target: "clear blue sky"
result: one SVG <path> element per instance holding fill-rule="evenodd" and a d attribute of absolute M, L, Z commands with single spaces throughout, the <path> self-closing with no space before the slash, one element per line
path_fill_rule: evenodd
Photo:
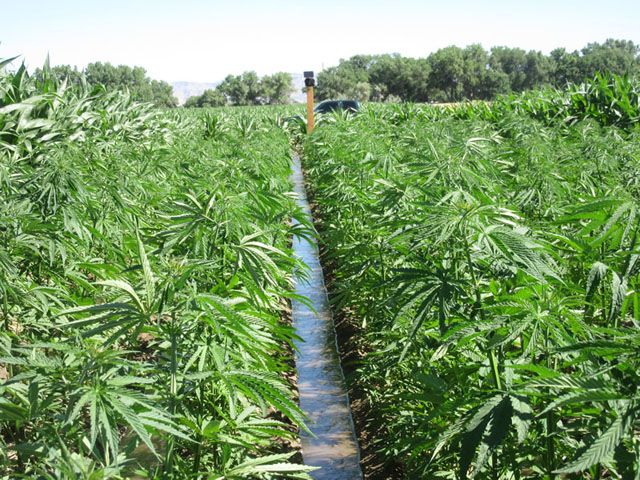
<path fill-rule="evenodd" d="M 503 45 L 548 53 L 554 48 L 580 49 L 590 42 L 602 42 L 607 38 L 626 39 L 640 45 L 640 0 L 595 1 L 589 0 L 486 0 L 482 1 L 354 0 L 231 0 L 113 0 L 105 1 L 83 0 L 57 1 L 23 0 L 2 2 L 3 19 L 0 31 L 0 59 L 22 54 L 30 69 L 40 66 L 49 52 L 52 64 L 72 64 L 81 68 L 94 61 L 143 66 L 152 78 L 170 81 L 212 82 L 253 69 L 260 75 L 283 71 L 321 70 L 355 54 L 399 53 L 405 56 L 425 57 L 435 50 L 450 45 L 464 46 L 478 42 L 487 50 L 494 46 Z"/>

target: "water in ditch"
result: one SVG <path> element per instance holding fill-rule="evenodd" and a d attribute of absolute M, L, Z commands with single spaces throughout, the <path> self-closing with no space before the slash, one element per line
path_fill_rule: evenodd
<path fill-rule="evenodd" d="M 347 391 L 338 353 L 334 327 L 316 244 L 305 240 L 293 239 L 294 252 L 310 267 L 310 278 L 297 281 L 296 293 L 308 298 L 314 309 L 296 300 L 292 300 L 292 318 L 296 333 L 305 341 L 296 343 L 297 350 L 296 359 L 300 407 L 310 419 L 308 426 L 315 436 L 301 432 L 302 453 L 305 464 L 322 467 L 310 474 L 314 479 L 339 480 L 353 480 L 362 478 L 359 462 L 359 452 L 350 411 Z M 310 217 L 311 213 L 306 197 L 304 182 L 299 159 L 294 157 L 292 175 L 299 204 Z"/>

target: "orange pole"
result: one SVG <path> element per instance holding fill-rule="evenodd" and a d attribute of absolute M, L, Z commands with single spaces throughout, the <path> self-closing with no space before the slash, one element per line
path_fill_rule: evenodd
<path fill-rule="evenodd" d="M 307 129 L 308 133 L 312 132 L 314 128 L 314 93 L 313 95 L 314 87 L 307 87 Z"/>

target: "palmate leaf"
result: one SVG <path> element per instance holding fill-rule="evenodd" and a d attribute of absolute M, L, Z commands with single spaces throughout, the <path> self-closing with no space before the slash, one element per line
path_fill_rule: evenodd
<path fill-rule="evenodd" d="M 561 375 L 561 374 L 552 369 L 546 367 L 542 365 L 530 364 L 514 364 L 510 365 L 506 365 L 505 368 L 520 370 L 537 374 L 541 378 L 551 378 L 556 377 Z"/>
<path fill-rule="evenodd" d="M 238 390 L 254 401 L 262 408 L 263 414 L 267 414 L 267 405 L 270 404 L 276 408 L 297 424 L 307 433 L 311 433 L 307 426 L 305 425 L 306 417 L 300 409 L 290 397 L 290 393 L 284 383 L 278 376 L 264 372 L 236 371 L 232 371 L 222 376 Z"/>
<path fill-rule="evenodd" d="M 264 419 L 260 418 L 260 419 L 249 420 L 235 426 L 236 429 L 243 432 L 258 438 L 286 437 L 294 439 L 298 435 L 285 429 L 289 426 L 287 424 L 279 421 Z M 250 409 L 253 413 L 253 408 Z"/>
<path fill-rule="evenodd" d="M 434 362 L 446 355 L 449 350 L 454 347 L 459 348 L 468 344 L 480 336 L 486 335 L 504 326 L 506 318 L 498 317 L 488 321 L 481 321 L 461 322 L 447 332 L 443 338 L 443 342 L 431 356 L 431 361 Z"/>
<path fill-rule="evenodd" d="M 159 416 L 156 410 L 151 412 L 143 412 L 138 414 L 141 421 L 146 428 L 155 429 L 159 434 L 162 432 L 184 440 L 192 443 L 194 440 L 178 429 L 176 424 L 170 421 L 169 417 Z"/>
<path fill-rule="evenodd" d="M 465 423 L 468 418 L 463 416 L 456 421 L 440 435 L 434 448 L 432 452 L 429 464 L 431 464 L 446 445 L 450 443 L 454 438 L 460 434 L 465 432 Z"/>
<path fill-rule="evenodd" d="M 136 234 L 138 246 L 140 261 L 142 267 L 146 290 L 147 303 L 146 304 L 148 311 L 152 308 L 155 295 L 155 281 L 145 249 L 144 245 L 137 231 Z"/>
<path fill-rule="evenodd" d="M 628 285 L 626 277 L 621 277 L 615 272 L 613 272 L 612 290 L 610 310 L 608 320 L 609 325 L 616 325 L 621 312 L 624 301 L 627 293 Z"/>
<path fill-rule="evenodd" d="M 578 391 L 570 392 L 560 397 L 554 401 L 539 414 L 542 415 L 559 407 L 581 403 L 606 402 L 616 400 L 625 400 L 628 398 L 624 395 L 610 390 L 606 391 L 598 390 L 590 390 L 586 391 Z"/>
<path fill-rule="evenodd" d="M 563 389 L 605 390 L 611 386 L 608 383 L 601 379 L 593 377 L 583 377 L 567 375 L 560 375 L 562 376 L 550 377 L 543 377 L 535 378 L 526 383 L 524 387 L 534 387 L 532 391 L 537 392 L 539 387 L 545 387 Z"/>
<path fill-rule="evenodd" d="M 0 399 L 0 421 L 7 422 L 13 421 L 22 422 L 27 421 L 29 417 L 29 409 L 11 402 L 7 399 Z"/>
<path fill-rule="evenodd" d="M 484 433 L 491 422 L 490 414 L 481 419 L 481 422 L 472 430 L 465 433 L 462 439 L 460 453 L 460 462 L 459 466 L 460 472 L 460 476 L 463 480 L 467 478 L 468 472 L 474 457 L 475 457 L 477 448 L 481 441 Z"/>
<path fill-rule="evenodd" d="M 145 312 L 146 310 L 141 300 L 133 287 L 128 283 L 124 281 L 120 280 L 106 280 L 102 281 L 94 282 L 100 285 L 109 286 L 123 291 L 129 295 L 132 300 L 134 301 L 140 312 Z"/>
<path fill-rule="evenodd" d="M 523 443 L 526 438 L 528 432 L 532 421 L 534 417 L 533 410 L 527 397 L 519 395 L 515 395 L 511 394 L 510 398 L 513 409 L 513 412 L 511 420 L 517 431 L 518 444 Z"/>
<path fill-rule="evenodd" d="M 97 408 L 95 430 L 104 438 L 105 448 L 110 450 L 114 458 L 117 457 L 117 454 L 119 446 L 119 430 L 115 418 L 111 413 L 109 406 L 104 403 L 103 399 L 98 396 L 95 396 Z"/>
<path fill-rule="evenodd" d="M 557 349 L 556 352 L 586 352 L 601 356 L 616 356 L 633 354 L 640 351 L 640 345 L 638 341 L 640 339 L 624 337 L 619 337 L 619 340 L 597 340 L 580 342 Z"/>
<path fill-rule="evenodd" d="M 595 464 L 603 462 L 611 457 L 615 449 L 619 444 L 627 430 L 631 428 L 635 420 L 635 403 L 626 402 L 622 404 L 617 416 L 604 432 L 595 439 L 579 457 L 555 472 L 559 474 L 585 471 Z"/>
<path fill-rule="evenodd" d="M 605 278 L 608 268 L 608 266 L 600 262 L 594 262 L 589 272 L 587 283 L 587 288 L 585 301 L 589 303 L 591 302 L 595 293 L 601 282 Z"/>
<path fill-rule="evenodd" d="M 517 318 L 513 321 L 508 323 L 508 332 L 497 334 L 490 338 L 489 342 L 487 344 L 487 348 L 496 348 L 503 345 L 508 344 L 518 337 L 526 330 L 528 330 L 530 325 L 536 320 L 532 315 L 527 315 L 523 318 Z"/>
<path fill-rule="evenodd" d="M 75 422 L 82 408 L 90 402 L 96 398 L 96 393 L 93 388 L 88 388 L 86 392 L 79 399 L 73 409 L 70 415 L 67 417 L 66 424 L 71 424 Z"/>
<path fill-rule="evenodd" d="M 472 479 L 481 472 L 490 455 L 502 445 L 512 425 L 516 428 L 518 443 L 522 443 L 526 437 L 533 419 L 533 410 L 528 399 L 524 395 L 499 393 L 489 398 L 479 400 L 481 405 L 464 415 L 441 435 L 434 447 L 429 463 L 432 463 L 441 450 L 456 437 L 460 437 L 459 468 L 460 478 L 466 478 L 473 463 Z"/>
<path fill-rule="evenodd" d="M 635 218 L 637 214 L 637 209 L 633 201 L 622 202 L 615 210 L 608 220 L 599 236 L 590 244 L 595 247 L 601 244 L 619 225 L 619 220 L 627 211 L 629 212 L 628 219 L 628 224 L 634 224 Z M 625 228 L 625 233 L 628 233 L 629 228 Z"/>
<path fill-rule="evenodd" d="M 458 297 L 464 295 L 464 282 L 454 278 L 452 273 L 448 270 L 443 268 L 437 268 L 433 270 L 427 269 L 397 269 L 398 274 L 392 279 L 391 283 L 399 285 L 397 293 L 389 298 L 396 298 L 406 294 L 410 296 L 397 311 L 394 321 L 396 321 L 411 310 L 415 310 L 409 337 L 414 338 L 422 325 L 433 315 L 438 315 L 441 332 L 446 329 L 446 322 L 452 305 Z M 406 348 L 401 357 L 401 362 L 406 352 Z"/>
<path fill-rule="evenodd" d="M 490 456 L 502 443 L 508 431 L 510 425 L 510 421 L 505 421 L 504 417 L 510 417 L 512 409 L 510 402 L 506 399 L 499 406 L 490 420 L 481 444 L 478 450 L 478 455 L 471 478 L 475 478 L 482 470 Z"/>
<path fill-rule="evenodd" d="M 258 359 L 267 355 L 270 348 L 277 349 L 277 336 L 282 337 L 282 332 L 274 329 L 274 325 L 268 322 L 269 316 L 259 316 L 257 312 L 239 310 L 234 308 L 235 304 L 242 303 L 240 298 L 226 300 L 211 294 L 201 294 L 196 297 L 199 304 L 209 315 L 201 316 L 200 320 L 209 324 L 220 336 L 230 339 L 245 351 L 250 352 Z"/>
<path fill-rule="evenodd" d="M 226 476 L 219 478 L 248 478 L 257 473 L 280 473 L 287 477 L 291 477 L 286 473 L 304 473 L 313 471 L 319 469 L 317 467 L 294 464 L 282 463 L 293 455 L 291 453 L 283 454 L 269 455 L 248 460 L 226 472 Z M 312 479 L 308 475 L 299 475 L 295 478 L 301 478 Z"/>
<path fill-rule="evenodd" d="M 467 473 L 478 448 L 478 453 L 471 478 L 475 477 L 482 469 L 490 454 L 501 445 L 511 424 L 513 407 L 509 396 L 501 394 L 493 397 L 477 410 L 466 426 L 467 432 L 463 435 L 460 456 L 460 478 L 467 478 Z"/>
<path fill-rule="evenodd" d="M 491 241 L 496 249 L 510 262 L 540 281 L 544 281 L 545 277 L 551 277 L 556 279 L 562 281 L 554 269 L 550 261 L 541 254 L 542 246 L 519 231 L 511 230 L 504 228 L 497 228 L 489 231 L 486 235 Z"/>
<path fill-rule="evenodd" d="M 154 447 L 151 437 L 146 430 L 143 422 L 143 418 L 139 417 L 135 411 L 116 398 L 113 397 L 108 400 L 113 409 L 121 415 L 126 422 L 136 433 L 149 449 L 154 456 L 160 458 Z"/>

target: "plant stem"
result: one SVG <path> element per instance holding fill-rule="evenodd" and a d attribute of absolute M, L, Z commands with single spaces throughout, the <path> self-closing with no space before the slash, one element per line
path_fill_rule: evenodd
<path fill-rule="evenodd" d="M 547 473 L 550 480 L 554 480 L 555 476 L 553 473 L 554 468 L 554 458 L 555 454 L 554 449 L 554 443 L 552 433 L 554 430 L 554 420 L 552 411 L 546 414 L 546 421 L 547 435 L 546 442 L 547 454 L 546 463 Z"/>
<path fill-rule="evenodd" d="M 175 405 L 177 394 L 177 335 L 178 333 L 176 323 L 175 314 L 172 312 L 171 331 L 171 349 L 170 382 L 170 395 L 169 412 L 172 418 L 175 413 Z M 167 441 L 167 446 L 165 458 L 165 472 L 170 475 L 173 471 L 173 454 L 175 439 L 173 435 L 170 435 Z"/>
<path fill-rule="evenodd" d="M 198 433 L 197 440 L 196 454 L 195 457 L 192 472 L 194 475 L 198 473 L 200 466 L 202 450 L 202 443 L 203 437 Z M 200 429 L 202 430 L 202 423 L 203 419 L 202 412 L 202 408 L 204 404 L 205 398 L 205 390 L 201 383 L 199 390 L 200 390 L 200 398 L 198 404 L 198 424 Z"/>
<path fill-rule="evenodd" d="M 601 463 L 598 463 L 596 467 L 595 475 L 594 476 L 594 480 L 600 480 L 602 477 L 602 472 L 603 468 Z"/>
<path fill-rule="evenodd" d="M 550 480 L 555 479 L 555 474 L 553 474 L 554 466 L 555 449 L 553 437 L 553 434 L 555 430 L 553 412 L 549 411 L 546 415 L 546 431 L 547 429 L 546 446 L 547 451 L 546 462 L 547 473 Z M 551 368 L 551 361 L 549 355 L 549 346 L 550 328 L 548 324 L 545 331 L 546 368 Z"/>
<path fill-rule="evenodd" d="M 5 331 L 9 332 L 9 317 L 8 310 L 9 312 L 8 301 L 8 293 L 6 289 L 7 288 L 4 288 L 3 297 L 3 315 L 4 321 Z M 4 277 L 3 275 L 3 279 L 4 281 Z"/>
<path fill-rule="evenodd" d="M 470 250 L 466 232 L 466 226 L 463 229 L 463 235 L 465 247 L 465 253 L 474 288 L 475 299 L 475 303 L 480 313 L 482 320 L 485 320 L 485 313 L 482 307 L 482 303 L 480 291 L 478 283 L 470 256 Z M 501 382 L 499 374 L 499 368 L 497 356 L 495 350 L 491 349 L 489 353 L 489 358 L 491 370 L 494 378 L 494 385 L 497 390 L 501 390 Z"/>

